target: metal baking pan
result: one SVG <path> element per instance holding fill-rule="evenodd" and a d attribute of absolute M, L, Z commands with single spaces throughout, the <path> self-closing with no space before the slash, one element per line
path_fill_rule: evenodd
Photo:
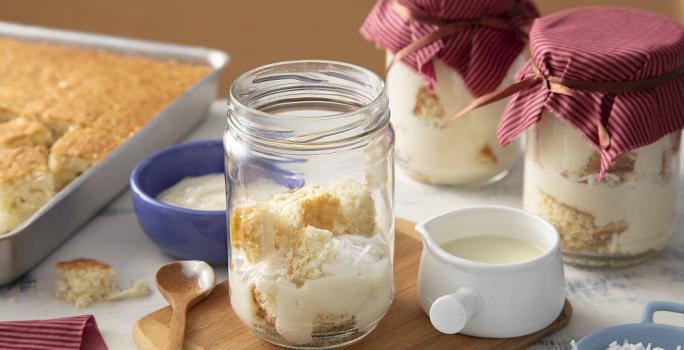
<path fill-rule="evenodd" d="M 212 68 L 209 73 L 175 100 L 133 136 L 122 144 L 99 163 L 77 178 L 54 197 L 32 216 L 10 233 L 0 236 L 0 285 L 8 283 L 33 267 L 68 238 L 109 202 L 126 188 L 132 168 L 148 154 L 178 141 L 207 116 L 211 103 L 216 99 L 219 73 L 229 61 L 227 53 L 216 50 L 107 36 L 21 25 L 0 21 L 0 36 L 13 37 L 21 40 L 47 43 L 87 49 L 99 49 L 126 55 L 136 55 L 160 60 L 175 59 L 182 62 L 207 64 Z"/>

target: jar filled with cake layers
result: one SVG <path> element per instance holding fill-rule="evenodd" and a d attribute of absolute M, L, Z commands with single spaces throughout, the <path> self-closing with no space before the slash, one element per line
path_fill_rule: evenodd
<path fill-rule="evenodd" d="M 241 75 L 231 86 L 227 129 L 225 135 L 227 195 L 229 199 L 230 241 L 229 281 L 231 306 L 239 318 L 261 339 L 281 346 L 295 348 L 329 348 L 350 344 L 371 332 L 388 310 L 393 298 L 393 256 L 394 234 L 393 193 L 394 188 L 393 167 L 394 132 L 389 122 L 388 101 L 383 81 L 375 74 L 363 68 L 348 64 L 328 61 L 291 61 L 260 67 Z"/>
<path fill-rule="evenodd" d="M 545 218 L 557 228 L 561 236 L 567 262 L 585 265 L 631 265 L 639 262 L 663 248 L 674 232 L 676 217 L 676 200 L 679 175 L 679 160 L 680 132 L 671 133 L 648 145 L 634 149 L 620 155 L 605 172 L 601 180 L 596 179 L 601 167 L 601 157 L 573 127 L 565 124 L 547 112 L 542 118 L 528 133 L 525 165 L 524 208 Z"/>
<path fill-rule="evenodd" d="M 598 7 L 569 10 L 536 20 L 529 35 L 533 58 L 518 74 L 518 82 L 511 88 L 518 91 L 509 104 L 499 129 L 501 143 L 506 144 L 528 128 L 525 162 L 523 207 L 551 222 L 559 230 L 566 262 L 580 265 L 617 267 L 638 264 L 663 249 L 675 231 L 680 140 L 684 121 L 684 28 L 664 17 L 636 9 Z"/>
<path fill-rule="evenodd" d="M 369 15 L 361 30 L 365 37 L 386 51 L 387 74 L 386 79 L 392 119 L 397 135 L 396 154 L 397 162 L 407 175 L 422 182 L 439 185 L 474 186 L 494 182 L 503 178 L 517 161 L 521 153 L 520 145 L 503 148 L 497 142 L 496 129 L 505 106 L 505 101 L 500 101 L 474 111 L 461 118 L 452 118 L 477 98 L 513 81 L 515 72 L 524 64 L 523 50 L 526 44 L 526 27 L 538 14 L 531 2 L 514 0 L 475 0 L 443 2 L 439 5 L 432 1 L 416 0 L 405 1 L 380 0 Z"/>

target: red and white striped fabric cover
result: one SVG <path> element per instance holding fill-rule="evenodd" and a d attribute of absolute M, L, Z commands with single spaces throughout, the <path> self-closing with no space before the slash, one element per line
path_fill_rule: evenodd
<path fill-rule="evenodd" d="M 0 350 L 12 350 L 16 349 L 27 350 L 107 350 L 96 323 L 93 315 L 85 315 L 57 319 L 5 322 L 0 322 Z"/>
<path fill-rule="evenodd" d="M 474 26 L 426 46 L 407 56 L 402 62 L 417 72 L 428 82 L 428 86 L 433 90 L 438 88 L 432 59 L 438 58 L 458 72 L 462 77 L 469 92 L 476 97 L 495 90 L 501 83 L 513 62 L 525 47 L 525 43 L 517 32 L 482 26 Z M 462 0 L 454 1 L 432 0 L 399 0 L 399 3 L 414 11 L 437 18 L 448 20 L 473 20 L 482 17 L 502 16 L 516 6 L 520 6 L 520 10 L 510 21 L 520 27 L 527 25 L 539 14 L 530 0 Z M 404 19 L 391 8 L 391 0 L 379 0 L 367 17 L 361 29 L 363 35 L 378 46 L 395 53 L 417 39 L 437 30 L 439 26 Z"/>
<path fill-rule="evenodd" d="M 627 81 L 648 79 L 668 73 L 684 65 L 684 27 L 662 16 L 641 10 L 611 7 L 586 7 L 568 10 L 537 19 L 533 24 L 530 34 L 530 46 L 533 57 L 517 74 L 517 79 L 522 80 L 533 75 L 532 62 L 547 76 L 586 81 Z M 514 95 L 508 105 L 498 129 L 498 137 L 501 145 L 507 145 L 524 131 L 539 121 L 544 111 L 551 111 L 560 119 L 578 129 L 602 156 L 601 176 L 620 154 L 651 143 L 670 133 L 684 128 L 684 77 L 652 89 L 637 92 L 617 93 L 579 92 L 594 103 L 588 105 L 573 97 L 549 92 L 543 84 L 537 84 Z M 599 145 L 596 122 L 598 115 L 610 136 L 610 147 L 602 150 Z"/>

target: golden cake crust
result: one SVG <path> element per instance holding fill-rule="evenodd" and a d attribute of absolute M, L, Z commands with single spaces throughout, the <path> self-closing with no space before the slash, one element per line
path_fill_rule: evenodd
<path fill-rule="evenodd" d="M 61 261 L 56 263 L 56 268 L 59 270 L 82 270 L 93 269 L 112 270 L 113 268 L 109 265 L 105 263 L 92 259 L 81 258 L 68 261 Z"/>
<path fill-rule="evenodd" d="M 7 149 L 0 149 L 0 181 L 9 181 L 13 179 L 28 176 L 36 172 L 48 173 L 47 156 L 47 149 L 42 146 L 35 146 L 33 147 L 22 147 Z"/>
<path fill-rule="evenodd" d="M 76 157 L 91 161 L 97 161 L 103 158 L 119 145 L 123 139 L 107 131 L 91 128 L 79 128 L 77 127 L 66 133 L 55 142 L 51 149 L 52 156 L 63 156 Z"/>
<path fill-rule="evenodd" d="M 173 61 L 164 62 L 138 57 L 127 56 L 101 51 L 64 47 L 46 44 L 24 42 L 9 38 L 0 38 L 0 106 L 40 120 L 52 128 L 64 130 L 66 126 L 78 125 L 96 127 L 115 132 L 123 136 L 129 136 L 156 115 L 177 97 L 207 74 L 210 70 L 208 66 L 186 64 Z"/>
<path fill-rule="evenodd" d="M 23 118 L 16 118 L 0 124 L 0 147 L 36 146 L 40 145 L 48 147 L 52 142 L 52 134 L 50 130 L 42 124 L 36 121 Z"/>

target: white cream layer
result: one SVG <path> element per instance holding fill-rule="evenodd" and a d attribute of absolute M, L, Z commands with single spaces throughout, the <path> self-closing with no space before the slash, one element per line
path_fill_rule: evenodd
<path fill-rule="evenodd" d="M 393 290 L 391 261 L 388 248 L 379 233 L 370 238 L 357 235 L 342 235 L 335 238 L 336 255 L 322 263 L 323 277 L 306 281 L 300 288 L 288 281 L 284 274 L 284 268 L 281 264 L 285 251 L 278 257 L 272 257 L 255 265 L 249 264 L 242 257 L 242 251 L 233 250 L 233 269 L 228 273 L 231 292 L 231 306 L 240 319 L 247 325 L 253 325 L 258 307 L 254 301 L 252 290 L 255 286 L 258 292 L 271 296 L 275 302 L 276 331 L 286 340 L 295 344 L 306 344 L 312 341 L 312 334 L 316 317 L 320 315 L 345 315 L 352 316 L 359 329 L 365 330 L 376 324 L 386 313 L 391 303 Z"/>
<path fill-rule="evenodd" d="M 539 163 L 534 158 L 536 153 L 528 148 L 526 154 L 524 184 L 524 209 L 537 213 L 540 202 L 540 191 L 554 197 L 557 201 L 595 216 L 595 225 L 600 227 L 616 221 L 625 221 L 629 227 L 622 233 L 614 235 L 609 254 L 638 254 L 662 248 L 673 233 L 676 216 L 676 201 L 679 154 L 674 155 L 667 171 L 670 175 L 666 178 L 661 175 L 663 153 L 674 146 L 670 134 L 650 145 L 637 149 L 633 176 L 626 182 L 610 185 L 606 182 L 591 184 L 574 181 L 562 175 L 565 172 L 578 172 L 582 170 L 593 153 L 592 149 L 578 131 L 564 124 L 547 111 L 538 125 L 538 147 Z M 586 180 L 593 181 L 595 174 L 589 174 Z M 607 173 L 607 180 L 616 175 Z"/>

